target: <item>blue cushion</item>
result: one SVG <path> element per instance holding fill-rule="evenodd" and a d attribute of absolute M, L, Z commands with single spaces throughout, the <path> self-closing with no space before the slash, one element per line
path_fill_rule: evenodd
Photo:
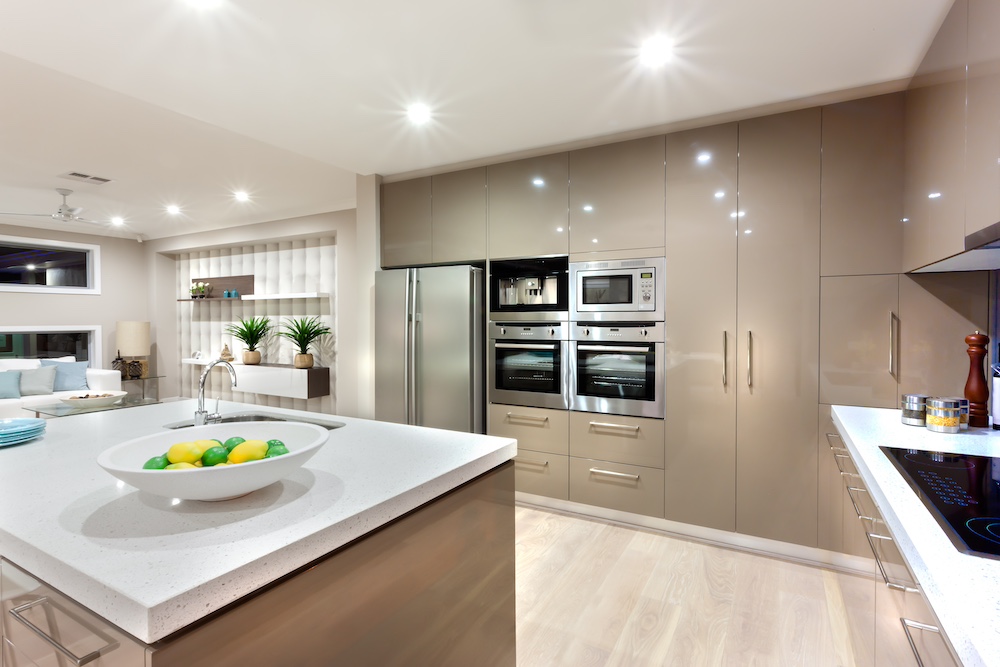
<path fill-rule="evenodd" d="M 20 371 L 5 371 L 0 373 L 0 399 L 20 398 Z"/>
<path fill-rule="evenodd" d="M 84 390 L 89 389 L 87 382 L 86 373 L 89 363 L 85 361 L 81 362 L 65 362 L 48 359 L 41 359 L 41 367 L 52 366 L 56 366 L 56 373 L 54 385 L 54 391 L 63 391 Z"/>

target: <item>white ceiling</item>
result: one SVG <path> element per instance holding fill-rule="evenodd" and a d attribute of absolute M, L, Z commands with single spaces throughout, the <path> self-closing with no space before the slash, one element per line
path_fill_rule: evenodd
<path fill-rule="evenodd" d="M 225 0 L 217 11 L 196 10 L 183 0 L 55 0 L 0 2 L 0 212 L 54 212 L 61 201 L 54 187 L 73 188 L 69 203 L 94 220 L 122 214 L 129 223 L 124 231 L 37 218 L 0 217 L 2 223 L 152 238 L 354 207 L 355 174 L 400 174 L 578 142 L 877 84 L 904 81 L 914 73 L 952 0 L 393 0 L 346 2 L 338 0 Z M 677 43 L 673 62 L 657 71 L 642 70 L 637 63 L 637 44 L 654 33 L 668 34 Z M 404 121 L 404 106 L 418 100 L 434 108 L 432 123 L 416 129 Z M 57 176 L 72 170 L 115 179 L 104 186 L 76 183 Z M 253 202 L 237 206 L 230 192 L 241 188 L 252 192 Z M 173 201 L 183 206 L 183 216 L 170 218 L 162 208 Z"/>

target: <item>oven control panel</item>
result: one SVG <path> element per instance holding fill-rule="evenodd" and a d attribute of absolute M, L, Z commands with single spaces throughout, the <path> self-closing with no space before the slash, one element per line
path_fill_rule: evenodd
<path fill-rule="evenodd" d="M 490 322 L 489 338 L 493 340 L 568 340 L 568 329 L 560 323 L 526 325 L 522 323 L 514 322 L 504 323 Z"/>

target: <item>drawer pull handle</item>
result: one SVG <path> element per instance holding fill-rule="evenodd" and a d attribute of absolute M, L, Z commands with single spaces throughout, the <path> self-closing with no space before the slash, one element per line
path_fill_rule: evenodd
<path fill-rule="evenodd" d="M 621 478 L 629 479 L 635 481 L 639 481 L 640 476 L 636 474 L 630 474 L 596 468 L 590 468 L 589 470 L 591 473 L 604 475 Z"/>
<path fill-rule="evenodd" d="M 10 614 L 18 621 L 23 624 L 47 643 L 64 655 L 76 665 L 81 666 L 91 662 L 112 651 L 120 646 L 118 642 L 95 629 L 74 614 L 56 604 L 46 596 L 36 600 L 10 609 Z M 96 636 L 107 642 L 106 646 L 82 656 L 76 655 L 22 615 L 21 612 L 42 604 L 48 604 L 58 609 L 63 613 L 69 616 L 86 628 Z"/>
<path fill-rule="evenodd" d="M 863 488 L 847 486 L 848 494 L 856 513 L 861 521 L 865 521 L 866 520 L 874 522 L 878 521 L 877 517 L 869 516 L 863 513 L 858 502 L 854 497 L 854 491 L 867 493 L 867 490 Z"/>
<path fill-rule="evenodd" d="M 513 460 L 517 463 L 523 463 L 537 465 L 542 467 L 546 467 L 549 465 L 549 461 L 538 461 L 530 459 L 519 457 L 515 457 Z"/>
<path fill-rule="evenodd" d="M 515 419 L 528 420 L 544 422 L 550 421 L 548 416 L 544 416 L 526 415 L 507 412 L 505 416 L 509 419 Z"/>
<path fill-rule="evenodd" d="M 875 546 L 877 540 L 893 542 L 891 537 L 877 533 L 873 533 L 866 530 L 865 534 L 874 557 L 880 574 L 887 588 L 904 592 L 905 593 L 913 593 L 918 592 L 917 588 L 891 581 L 886 571 L 878 550 Z"/>
<path fill-rule="evenodd" d="M 631 431 L 637 433 L 640 431 L 640 426 L 636 425 L 631 425 L 611 423 L 589 421 L 589 426 L 596 428 L 605 428 L 625 430 Z"/>
<path fill-rule="evenodd" d="M 862 479 L 861 475 L 854 473 L 844 471 L 840 471 L 840 475 L 845 477 L 849 477 L 853 478 Z"/>
<path fill-rule="evenodd" d="M 833 451 L 835 456 L 840 455 L 845 456 L 849 456 L 849 452 L 847 449 L 840 447 L 835 447 L 831 445 L 830 449 L 831 449 L 832 453 Z"/>
<path fill-rule="evenodd" d="M 836 448 L 831 441 L 831 438 L 835 438 L 843 442 L 842 437 L 837 433 L 826 433 L 825 436 L 831 448 Z"/>
<path fill-rule="evenodd" d="M 924 663 L 920 655 L 915 642 L 910 632 L 911 628 L 931 632 L 940 633 L 940 629 L 935 626 L 929 625 L 901 617 L 900 620 L 906 637 L 917 663 L 918 667 L 924 667 Z"/>

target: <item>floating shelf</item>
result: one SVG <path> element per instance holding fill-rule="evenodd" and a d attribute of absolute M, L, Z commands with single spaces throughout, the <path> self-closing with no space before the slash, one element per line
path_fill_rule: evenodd
<path fill-rule="evenodd" d="M 329 293 L 317 292 L 304 292 L 300 293 L 270 294 L 259 294 L 243 295 L 238 299 L 246 301 L 260 300 L 277 299 L 319 298 L 329 298 Z"/>
<path fill-rule="evenodd" d="M 330 395 L 330 369 L 326 367 L 315 367 L 307 369 L 297 369 L 290 365 L 275 364 L 245 365 L 234 361 L 230 362 L 237 374 L 237 384 L 233 391 L 306 399 Z M 205 367 L 216 359 L 195 359 L 188 358 L 180 360 L 182 364 Z"/>

